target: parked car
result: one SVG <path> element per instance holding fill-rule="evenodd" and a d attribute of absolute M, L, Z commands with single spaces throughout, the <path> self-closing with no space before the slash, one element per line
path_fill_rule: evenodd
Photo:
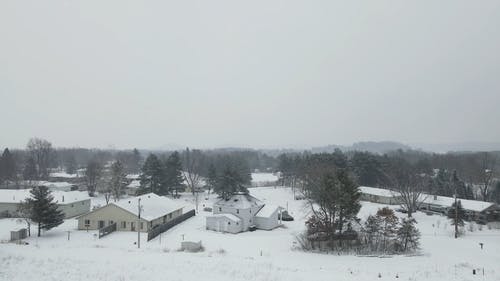
<path fill-rule="evenodd" d="M 293 221 L 294 219 L 287 211 L 283 211 L 281 214 L 282 217 L 281 217 L 283 221 Z"/>

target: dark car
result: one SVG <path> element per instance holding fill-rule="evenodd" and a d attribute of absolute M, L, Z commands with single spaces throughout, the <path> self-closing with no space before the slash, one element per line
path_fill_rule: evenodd
<path fill-rule="evenodd" d="M 281 214 L 282 217 L 281 217 L 283 221 L 292 221 L 295 219 L 290 215 L 289 215 L 287 211 L 283 211 Z"/>

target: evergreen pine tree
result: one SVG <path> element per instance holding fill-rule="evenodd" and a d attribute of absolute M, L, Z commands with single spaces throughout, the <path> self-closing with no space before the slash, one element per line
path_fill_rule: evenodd
<path fill-rule="evenodd" d="M 454 202 L 448 212 L 448 217 L 451 221 L 451 225 L 457 225 L 461 227 L 463 227 L 465 223 L 464 221 L 465 221 L 466 216 L 465 211 L 463 208 L 460 200 L 458 200 L 456 206 Z"/>
<path fill-rule="evenodd" d="M 218 179 L 217 175 L 217 171 L 214 165 L 212 164 L 211 163 L 208 169 L 207 181 L 208 193 L 209 195 L 212 188 L 213 190 L 217 185 L 217 181 Z"/>
<path fill-rule="evenodd" d="M 387 207 L 378 210 L 376 215 L 380 218 L 381 225 L 380 226 L 380 232 L 382 239 L 382 246 L 384 251 L 388 250 L 393 246 L 392 243 L 396 235 L 398 227 L 399 221 L 395 215 L 393 210 Z"/>
<path fill-rule="evenodd" d="M 30 220 L 37 224 L 38 224 L 38 236 L 41 236 L 41 229 L 49 230 L 63 223 L 64 215 L 58 208 L 57 204 L 54 199 L 47 187 L 42 186 L 33 188 L 30 192 L 31 194 L 31 198 L 27 198 L 26 202 L 29 207 Z"/>
<path fill-rule="evenodd" d="M 359 190 L 358 185 L 352 180 L 344 169 L 342 169 L 337 172 L 337 179 L 339 187 L 338 202 L 338 207 L 339 211 L 338 218 L 336 222 L 340 234 L 342 233 L 347 222 L 348 222 L 355 218 L 361 208 L 361 205 L 359 201 L 361 194 Z"/>
<path fill-rule="evenodd" d="M 0 184 L 2 180 L 11 181 L 15 180 L 17 178 L 16 165 L 15 161 L 13 157 L 8 148 L 5 148 L 2 155 L 0 159 Z"/>
<path fill-rule="evenodd" d="M 119 161 L 115 161 L 111 166 L 111 176 L 109 184 L 109 188 L 113 197 L 115 201 L 119 200 L 124 191 L 125 187 L 127 183 L 126 175 L 123 164 Z"/>
<path fill-rule="evenodd" d="M 397 230 L 398 250 L 404 252 L 412 251 L 418 249 L 419 245 L 420 233 L 416 226 L 416 220 L 412 218 L 402 218 L 400 226 Z"/>
<path fill-rule="evenodd" d="M 142 194 L 152 192 L 160 195 L 164 195 L 164 191 L 163 193 L 165 183 L 164 174 L 164 170 L 161 162 L 156 155 L 150 154 L 146 159 L 141 170 L 140 179 L 140 183 L 139 194 Z"/>
<path fill-rule="evenodd" d="M 179 153 L 176 151 L 170 155 L 166 161 L 164 166 L 165 180 L 167 190 L 171 193 L 176 197 L 178 196 L 178 192 L 184 189 L 183 185 L 184 183 L 184 177 L 182 173 L 182 164 Z"/>

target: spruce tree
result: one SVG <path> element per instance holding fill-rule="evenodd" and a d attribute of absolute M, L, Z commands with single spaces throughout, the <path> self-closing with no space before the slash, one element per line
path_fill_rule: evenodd
<path fill-rule="evenodd" d="M 451 221 L 451 225 L 456 225 L 462 227 L 464 226 L 465 222 L 464 223 L 466 216 L 465 211 L 462 206 L 461 201 L 462 200 L 458 200 L 456 206 L 454 202 L 450 208 L 448 212 L 448 217 Z"/>
<path fill-rule="evenodd" d="M 336 222 L 340 235 L 343 231 L 346 223 L 353 220 L 356 216 L 361 208 L 361 205 L 359 201 L 361 194 L 358 187 L 343 168 L 337 172 L 337 181 L 339 186 L 338 203 L 339 214 Z"/>
<path fill-rule="evenodd" d="M 164 170 L 161 162 L 156 155 L 150 154 L 146 159 L 141 170 L 140 179 L 140 183 L 139 194 L 149 193 L 150 192 L 158 194 L 163 195 L 164 186 L 165 184 Z"/>
<path fill-rule="evenodd" d="M 212 188 L 213 190 L 217 184 L 218 177 L 217 176 L 217 171 L 214 165 L 212 164 L 211 163 L 208 169 L 207 181 L 208 193 L 209 195 Z"/>
<path fill-rule="evenodd" d="M 166 190 L 165 194 L 169 192 L 176 197 L 178 196 L 178 192 L 183 189 L 184 179 L 182 172 L 182 164 L 179 153 L 176 151 L 169 156 L 164 165 L 165 182 L 167 190 Z M 174 194 L 175 191 L 175 195 Z"/>
<path fill-rule="evenodd" d="M 119 200 L 124 190 L 127 183 L 126 177 L 126 173 L 125 173 L 123 164 L 119 161 L 115 161 L 111 166 L 111 176 L 109 184 L 109 188 L 113 197 L 115 201 Z"/>
<path fill-rule="evenodd" d="M 16 168 L 16 164 L 14 159 L 8 148 L 5 148 L 2 155 L 0 159 L 0 183 L 2 181 L 1 180 L 12 181 L 16 179 L 17 175 Z"/>
<path fill-rule="evenodd" d="M 414 250 L 418 249 L 419 245 L 420 233 L 416 226 L 417 221 L 413 218 L 403 218 L 399 227 L 397 231 L 398 250 L 402 252 L 414 251 Z"/>
<path fill-rule="evenodd" d="M 380 233 L 382 238 L 382 242 L 383 250 L 386 251 L 392 246 L 392 242 L 396 235 L 398 227 L 399 221 L 395 214 L 393 210 L 387 207 L 378 210 L 376 215 L 380 218 L 381 225 L 380 226 Z"/>
<path fill-rule="evenodd" d="M 30 192 L 32 197 L 26 199 L 26 203 L 29 207 L 30 220 L 38 225 L 38 236 L 41 236 L 41 229 L 49 230 L 63 223 L 64 215 L 58 208 L 57 204 L 51 194 L 50 190 L 47 187 L 41 186 L 33 188 Z"/>

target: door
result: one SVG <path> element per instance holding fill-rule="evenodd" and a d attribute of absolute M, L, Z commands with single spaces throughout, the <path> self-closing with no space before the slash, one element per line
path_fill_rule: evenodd
<path fill-rule="evenodd" d="M 133 222 L 131 222 L 131 231 L 135 231 L 135 223 Z"/>
<path fill-rule="evenodd" d="M 99 221 L 98 222 L 98 226 L 99 228 L 103 228 L 105 223 L 105 222 L 101 220 Z"/>

